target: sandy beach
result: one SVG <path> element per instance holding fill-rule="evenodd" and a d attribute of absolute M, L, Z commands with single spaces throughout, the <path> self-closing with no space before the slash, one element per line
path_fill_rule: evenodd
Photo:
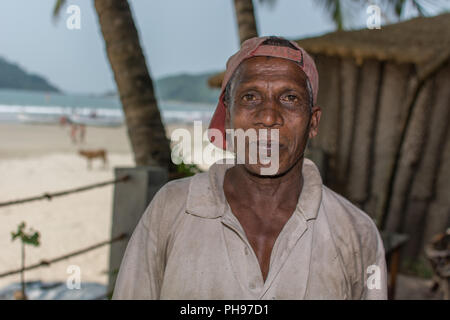
<path fill-rule="evenodd" d="M 71 142 L 69 129 L 58 125 L 0 124 L 0 202 L 34 196 L 41 195 L 45 192 L 55 192 L 113 179 L 114 166 L 135 166 L 125 126 L 114 128 L 101 128 L 87 127 L 85 143 L 76 145 Z M 18 225 L 23 221 L 29 226 L 39 231 L 41 235 L 41 245 L 37 248 L 28 246 L 26 250 L 26 265 L 37 263 L 44 259 L 50 259 L 83 248 L 110 238 L 113 186 L 107 186 L 101 188 L 57 198 L 50 201 L 45 200 L 0 208 L 0 273 L 20 268 L 20 242 L 11 242 L 11 232 L 16 230 Z M 71 264 L 81 267 L 81 281 L 107 284 L 107 275 L 109 246 L 104 246 L 91 252 L 56 263 L 48 267 L 44 267 L 26 272 L 26 280 L 59 281 L 66 281 L 68 277 L 67 269 Z M 108 152 L 109 167 L 104 169 L 100 160 L 94 160 L 92 169 L 88 171 L 86 160 L 78 155 L 77 151 L 82 148 L 86 149 L 105 148 Z M 0 278 L 0 288 L 20 280 L 19 274 Z M 173 129 L 181 125 L 168 125 L 167 130 L 168 137 Z"/>

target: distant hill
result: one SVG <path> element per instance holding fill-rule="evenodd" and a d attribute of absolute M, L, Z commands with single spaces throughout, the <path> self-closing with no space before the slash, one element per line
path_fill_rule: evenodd
<path fill-rule="evenodd" d="M 218 73 L 216 72 L 208 72 L 210 73 L 192 74 L 178 74 L 160 78 L 155 80 L 153 78 L 157 99 L 164 101 L 175 101 L 186 102 L 215 104 L 217 101 L 220 93 L 220 89 L 213 89 L 208 86 L 207 82 L 209 77 Z M 113 91 L 109 91 L 102 94 L 102 96 L 107 97 L 118 96 L 117 92 Z"/>
<path fill-rule="evenodd" d="M 46 79 L 41 76 L 34 74 L 30 74 L 25 71 L 19 66 L 15 64 L 11 63 L 0 57 L 0 88 L 19 89 L 34 90 L 38 91 L 59 92 L 61 91 L 49 83 Z"/>
<path fill-rule="evenodd" d="M 194 74 L 181 74 L 160 78 L 155 81 L 155 86 L 156 94 L 159 100 L 173 100 L 187 102 L 216 103 L 220 93 L 220 89 L 212 89 L 208 87 L 207 81 L 209 77 L 217 73 L 218 72 L 208 72 L 210 73 Z"/>

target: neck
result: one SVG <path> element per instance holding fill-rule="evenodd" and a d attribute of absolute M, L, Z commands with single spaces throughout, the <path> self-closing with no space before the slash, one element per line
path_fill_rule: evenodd
<path fill-rule="evenodd" d="M 263 203 L 269 207 L 280 207 L 288 204 L 292 205 L 297 203 L 303 184 L 302 172 L 303 160 L 302 156 L 291 168 L 281 175 L 271 177 L 256 175 L 248 171 L 244 165 L 236 165 L 227 177 L 231 186 L 236 186 L 236 189 L 232 187 L 236 196 L 243 199 L 250 205 Z"/>

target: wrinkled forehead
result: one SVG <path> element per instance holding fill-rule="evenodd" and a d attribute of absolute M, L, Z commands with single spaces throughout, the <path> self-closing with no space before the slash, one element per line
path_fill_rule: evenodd
<path fill-rule="evenodd" d="M 255 56 L 247 59 L 241 62 L 229 80 L 229 84 L 233 83 L 233 85 L 240 85 L 248 82 L 262 80 L 260 81 L 265 81 L 273 79 L 277 79 L 296 82 L 299 86 L 305 86 L 306 82 L 307 76 L 301 67 L 297 62 L 282 58 L 266 56 Z"/>

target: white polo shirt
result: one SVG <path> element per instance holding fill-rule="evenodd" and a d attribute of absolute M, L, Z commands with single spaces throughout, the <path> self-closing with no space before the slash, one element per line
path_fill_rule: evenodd
<path fill-rule="evenodd" d="M 304 183 L 296 209 L 283 228 L 274 245 L 271 255 L 269 274 L 264 282 L 257 258 L 239 222 L 232 212 L 223 192 L 223 183 L 226 170 L 234 165 L 214 163 L 208 172 L 198 174 L 192 177 L 171 181 L 159 190 L 144 213 L 129 242 L 117 278 L 113 299 L 365 299 L 387 299 L 386 265 L 382 240 L 371 218 L 344 198 L 323 185 L 318 169 L 312 161 L 305 159 L 302 172 Z"/>

